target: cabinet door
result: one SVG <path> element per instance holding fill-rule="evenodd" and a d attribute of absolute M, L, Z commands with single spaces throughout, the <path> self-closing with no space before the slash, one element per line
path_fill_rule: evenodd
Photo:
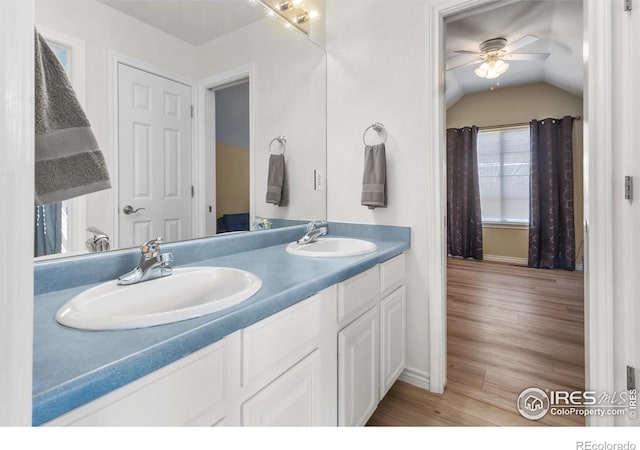
<path fill-rule="evenodd" d="M 318 420 L 320 403 L 319 394 L 321 382 L 320 377 L 321 362 L 319 350 L 315 350 L 247 401 L 242 406 L 242 426 L 311 426 L 318 425 Z"/>
<path fill-rule="evenodd" d="M 338 367 L 339 371 L 338 382 L 339 395 L 338 400 L 339 407 L 338 418 L 340 426 L 363 426 L 377 407 L 378 399 L 379 361 L 378 320 L 378 306 L 377 305 L 338 333 Z"/>
<path fill-rule="evenodd" d="M 406 291 L 404 286 L 398 289 L 381 301 L 380 306 L 380 313 L 381 327 L 380 340 L 381 350 L 380 373 L 381 380 L 380 385 L 380 398 L 384 397 L 393 384 L 401 374 L 406 365 Z"/>

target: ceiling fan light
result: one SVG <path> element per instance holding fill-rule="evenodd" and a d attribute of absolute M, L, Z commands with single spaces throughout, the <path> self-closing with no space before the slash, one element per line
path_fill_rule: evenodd
<path fill-rule="evenodd" d="M 495 68 L 499 76 L 500 75 L 501 75 L 507 71 L 510 65 L 502 60 L 498 60 L 495 65 Z"/>
<path fill-rule="evenodd" d="M 487 62 L 483 62 L 479 67 L 475 69 L 474 73 L 479 77 L 484 78 L 486 78 L 489 70 L 489 65 Z"/>
<path fill-rule="evenodd" d="M 479 66 L 474 72 L 477 76 L 482 78 L 493 79 L 498 77 L 507 71 L 510 65 L 501 60 L 496 58 L 493 58 L 487 61 L 486 61 Z"/>

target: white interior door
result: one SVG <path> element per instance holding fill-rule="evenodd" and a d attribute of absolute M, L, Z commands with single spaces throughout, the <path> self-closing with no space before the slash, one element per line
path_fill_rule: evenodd
<path fill-rule="evenodd" d="M 191 97 L 190 86 L 119 63 L 118 68 L 118 205 L 119 247 L 139 246 L 148 240 L 160 236 L 167 242 L 192 238 L 192 174 Z"/>

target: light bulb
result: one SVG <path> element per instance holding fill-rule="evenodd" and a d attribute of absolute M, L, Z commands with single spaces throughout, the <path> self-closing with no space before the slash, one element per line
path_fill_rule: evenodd
<path fill-rule="evenodd" d="M 479 77 L 484 78 L 486 77 L 489 69 L 489 65 L 486 61 L 479 66 L 479 67 L 475 69 L 474 73 Z"/>
<path fill-rule="evenodd" d="M 292 4 L 296 7 L 301 7 L 304 2 L 304 0 L 292 0 Z"/>
<path fill-rule="evenodd" d="M 319 17 L 319 12 L 316 10 L 311 10 L 308 15 L 311 20 L 315 19 Z"/>
<path fill-rule="evenodd" d="M 496 63 L 496 70 L 499 76 L 500 75 L 504 73 L 508 70 L 509 66 L 509 64 L 504 62 L 503 60 L 498 60 Z"/>

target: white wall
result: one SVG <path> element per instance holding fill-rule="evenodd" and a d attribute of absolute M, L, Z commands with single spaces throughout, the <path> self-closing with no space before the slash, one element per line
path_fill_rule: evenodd
<path fill-rule="evenodd" d="M 34 128 L 33 16 L 33 3 L 25 0 L 0 1 L 0 149 L 0 201 L 5 211 L 0 217 L 0 246 L 3 256 L 0 261 L 0 426 L 31 426 L 32 358 L 33 324 L 33 270 Z"/>
<path fill-rule="evenodd" d="M 326 192 L 313 190 L 313 169 L 325 169 L 326 121 L 326 58 L 323 50 L 309 42 L 305 36 L 284 28 L 276 18 L 256 22 L 199 47 L 198 52 L 198 78 L 203 79 L 243 66 L 253 65 L 254 77 L 252 83 L 253 99 L 252 110 L 255 120 L 253 147 L 255 151 L 255 201 L 256 215 L 274 218 L 305 219 L 319 219 L 325 217 Z M 285 158 L 289 177 L 289 206 L 283 208 L 265 203 L 269 142 L 278 135 L 285 135 L 288 140 Z M 273 150 L 279 152 L 278 145 L 274 144 Z"/>
<path fill-rule="evenodd" d="M 426 385 L 429 368 L 428 329 L 428 302 L 426 281 L 428 277 L 427 250 L 427 237 L 429 230 L 427 223 L 427 175 L 432 170 L 428 166 L 429 138 L 424 131 L 428 115 L 427 68 L 427 15 L 425 3 L 418 0 L 355 2 L 329 0 L 327 4 L 328 102 L 327 141 L 328 181 L 328 220 L 336 221 L 408 226 L 412 227 L 412 248 L 408 253 L 407 268 L 408 370 L 418 381 Z M 383 122 L 387 131 L 387 163 L 388 207 L 370 210 L 360 204 L 362 182 L 363 150 L 362 134 L 365 128 L 377 121 Z"/>
<path fill-rule="evenodd" d="M 114 149 L 109 148 L 109 51 L 112 50 L 180 75 L 195 78 L 196 56 L 196 48 L 190 45 L 94 0 L 74 1 L 64 1 L 38 0 L 35 4 L 35 25 L 41 25 L 85 41 L 86 47 L 86 113 L 112 175 L 112 185 L 117 182 L 113 177 Z M 87 195 L 87 225 L 96 226 L 113 237 L 113 225 L 114 199 L 112 189 Z"/>

